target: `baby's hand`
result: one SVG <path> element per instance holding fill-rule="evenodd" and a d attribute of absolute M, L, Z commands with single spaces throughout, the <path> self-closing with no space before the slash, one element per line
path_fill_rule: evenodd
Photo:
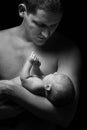
<path fill-rule="evenodd" d="M 39 60 L 39 57 L 38 59 L 36 55 L 33 51 L 30 56 L 29 60 L 31 64 L 40 66 L 41 64 Z"/>

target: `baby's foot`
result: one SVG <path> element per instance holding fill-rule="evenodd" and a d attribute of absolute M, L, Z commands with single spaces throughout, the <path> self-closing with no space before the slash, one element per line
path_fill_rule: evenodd
<path fill-rule="evenodd" d="M 33 51 L 30 56 L 29 60 L 31 63 L 31 64 L 40 66 L 41 64 L 39 60 L 39 57 L 38 59 L 36 55 Z"/>
<path fill-rule="evenodd" d="M 32 52 L 29 58 L 29 62 L 32 64 L 34 64 L 35 54 L 36 53 Z"/>

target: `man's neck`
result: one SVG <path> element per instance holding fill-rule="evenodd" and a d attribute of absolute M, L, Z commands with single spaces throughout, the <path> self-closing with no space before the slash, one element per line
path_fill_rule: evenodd
<path fill-rule="evenodd" d="M 34 48 L 37 48 L 35 49 L 39 51 L 40 50 L 44 51 L 44 46 L 46 45 L 40 46 L 38 46 L 31 41 L 27 32 L 24 25 L 24 23 L 23 21 L 21 25 L 16 27 L 14 32 L 15 36 L 19 38 L 23 41 L 24 41 L 24 45 L 25 47 L 29 47 L 30 49 L 30 46 Z"/>
<path fill-rule="evenodd" d="M 26 47 L 24 48 L 28 47 L 27 48 L 31 46 L 32 48 L 34 46 L 33 42 L 28 38 L 27 37 L 26 32 L 22 24 L 21 25 L 11 29 L 11 33 L 12 32 L 15 39 L 16 41 L 16 38 L 18 42 L 19 40 L 19 44 L 17 44 L 22 46 L 20 47 Z"/>
<path fill-rule="evenodd" d="M 22 23 L 19 27 L 18 25 L 17 32 L 18 37 L 22 38 L 23 39 L 25 40 L 23 41 L 32 42 L 26 29 L 24 25 L 24 22 L 22 22 Z"/>

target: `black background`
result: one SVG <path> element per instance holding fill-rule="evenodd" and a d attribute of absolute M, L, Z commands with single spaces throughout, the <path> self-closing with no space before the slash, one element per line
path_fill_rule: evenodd
<path fill-rule="evenodd" d="M 86 54 L 87 56 L 86 49 L 86 43 L 87 45 L 86 38 L 86 33 L 87 35 L 86 28 L 86 2 L 83 0 L 65 0 L 64 5 L 64 15 L 60 24 L 59 28 L 56 30 L 59 31 L 65 35 L 70 38 L 76 43 L 79 48 L 81 52 L 82 60 L 82 68 L 83 66 L 82 73 L 82 78 L 80 88 L 80 98 L 78 107 L 76 115 L 73 122 L 70 127 L 71 128 L 85 128 L 86 126 L 86 119 L 84 118 L 87 118 L 86 113 L 86 108 L 87 110 L 86 103 L 86 97 L 87 99 L 86 92 L 87 88 L 86 77 L 86 59 L 87 61 Z M 19 16 L 18 13 L 18 6 L 21 1 L 22 0 L 2 0 L 4 1 L 0 1 L 0 30 L 1 30 L 14 27 L 15 26 L 17 26 L 21 24 L 22 20 Z"/>

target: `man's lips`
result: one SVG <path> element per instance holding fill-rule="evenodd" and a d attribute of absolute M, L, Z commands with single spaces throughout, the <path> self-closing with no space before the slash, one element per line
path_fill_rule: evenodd
<path fill-rule="evenodd" d="M 42 40 L 46 40 L 47 38 L 42 37 L 38 37 L 38 39 Z"/>

